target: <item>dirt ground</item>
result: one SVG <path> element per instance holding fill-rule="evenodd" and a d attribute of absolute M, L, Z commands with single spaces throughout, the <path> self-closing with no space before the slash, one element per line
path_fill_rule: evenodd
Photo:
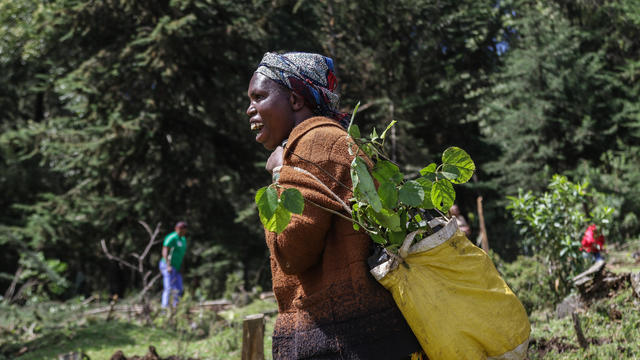
<path fill-rule="evenodd" d="M 130 357 L 125 356 L 125 355 L 120 349 L 111 356 L 110 360 L 199 360 L 194 358 L 185 358 L 173 355 L 166 357 L 161 357 L 157 352 L 156 348 L 154 346 L 150 346 L 147 354 L 143 356 L 134 355 Z"/>

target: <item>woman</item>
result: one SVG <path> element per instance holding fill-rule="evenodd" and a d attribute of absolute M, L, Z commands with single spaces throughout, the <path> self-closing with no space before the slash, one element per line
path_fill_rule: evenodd
<path fill-rule="evenodd" d="M 278 54 L 266 53 L 250 82 L 248 92 L 250 104 L 247 110 L 252 130 L 257 131 L 256 140 L 269 150 L 274 150 L 267 163 L 267 170 L 279 173 L 278 183 L 285 188 L 296 187 L 306 199 L 303 215 L 294 215 L 288 227 L 279 235 L 266 230 L 266 240 L 270 253 L 273 287 L 279 310 L 273 334 L 273 359 L 403 359 L 420 350 L 418 343 L 395 304 L 390 294 L 370 276 L 366 263 L 373 244 L 367 234 L 354 230 L 350 222 L 322 208 L 344 213 L 343 207 L 318 181 L 304 172 L 312 174 L 347 203 L 351 195 L 350 163 L 353 157 L 349 155 L 346 128 L 349 115 L 338 112 L 339 99 L 332 60 L 318 54 L 296 53 Z"/>

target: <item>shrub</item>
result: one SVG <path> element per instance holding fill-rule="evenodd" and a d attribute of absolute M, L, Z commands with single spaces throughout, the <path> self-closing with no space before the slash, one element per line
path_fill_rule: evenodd
<path fill-rule="evenodd" d="M 507 197 L 510 201 L 507 207 L 513 216 L 523 238 L 524 247 L 542 261 L 548 268 L 548 272 L 553 278 L 550 290 L 556 293 L 556 297 L 561 298 L 571 290 L 570 281 L 572 277 L 585 269 L 587 261 L 580 251 L 582 235 L 589 224 L 595 224 L 600 232 L 607 235 L 613 213 L 613 209 L 596 200 L 604 198 L 602 194 L 595 192 L 588 192 L 589 182 L 577 184 L 570 182 L 566 177 L 559 175 L 554 175 L 548 187 L 549 191 L 537 196 L 530 191 L 524 193 L 520 189 L 518 197 Z"/>
<path fill-rule="evenodd" d="M 549 289 L 554 280 L 552 276 L 548 273 L 546 268 L 536 257 L 520 256 L 514 262 L 501 264 L 500 270 L 505 280 L 512 290 L 518 297 L 529 314 L 534 310 L 540 309 L 551 306 L 557 301 L 555 292 L 550 292 Z"/>

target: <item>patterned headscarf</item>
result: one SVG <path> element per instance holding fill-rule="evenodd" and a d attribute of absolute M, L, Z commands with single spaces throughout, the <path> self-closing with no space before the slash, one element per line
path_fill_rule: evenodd
<path fill-rule="evenodd" d="M 316 114 L 335 119 L 344 127 L 348 127 L 350 114 L 339 112 L 339 95 L 337 91 L 337 81 L 334 71 L 333 59 L 318 54 L 297 52 L 279 54 L 267 52 L 264 56 L 255 72 L 261 74 L 303 96 L 306 102 Z"/>

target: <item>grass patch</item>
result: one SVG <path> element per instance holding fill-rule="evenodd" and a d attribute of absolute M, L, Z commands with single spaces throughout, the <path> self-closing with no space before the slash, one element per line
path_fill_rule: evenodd
<path fill-rule="evenodd" d="M 271 359 L 271 336 L 276 315 L 276 304 L 272 301 L 256 300 L 246 306 L 216 313 L 209 311 L 186 314 L 185 309 L 190 300 L 184 299 L 185 308 L 179 310 L 173 321 L 165 316 L 157 316 L 150 327 L 122 318 L 107 322 L 103 317 L 82 315 L 89 308 L 76 299 L 63 304 L 47 303 L 25 306 L 0 306 L 0 360 L 17 358 L 22 360 L 55 359 L 57 355 L 74 351 L 83 352 L 93 359 L 108 359 L 119 349 L 127 356 L 144 356 L 152 344 L 163 358 L 172 355 L 202 359 L 241 359 L 242 321 L 246 315 L 261 313 L 267 314 L 264 340 L 265 358 Z M 640 301 L 634 297 L 631 289 L 627 288 L 608 298 L 595 301 L 585 312 L 580 314 L 583 331 L 590 345 L 586 350 L 579 347 L 571 318 L 555 319 L 551 286 L 540 263 L 532 258 L 522 257 L 510 264 L 498 264 L 505 279 L 527 307 L 532 327 L 531 343 L 528 354 L 528 359 L 640 359 Z M 640 270 L 630 255 L 638 247 L 632 246 L 625 248 L 611 248 L 607 256 L 608 268 L 620 271 L 630 268 Z M 23 348 L 29 350 L 20 356 L 15 355 Z"/>
<path fill-rule="evenodd" d="M 640 316 L 638 300 L 634 298 L 631 289 L 627 288 L 612 298 L 603 299 L 593 303 L 585 313 L 580 314 L 583 332 L 590 345 L 585 351 L 579 347 L 571 316 L 561 319 L 548 319 L 549 312 L 536 312 L 530 316 L 532 328 L 531 344 L 529 350 L 529 359 L 573 359 L 577 360 L 592 359 L 613 359 L 617 358 L 636 359 L 640 354 Z"/>
<path fill-rule="evenodd" d="M 41 327 L 29 341 L 12 340 L 8 342 L 0 341 L 0 358 L 16 358 L 22 360 L 57 359 L 57 355 L 73 351 L 86 353 L 91 359 L 108 359 L 118 350 L 122 350 L 127 357 L 135 355 L 144 356 L 147 352 L 150 345 L 155 346 L 159 355 L 163 357 L 174 355 L 204 359 L 241 359 L 242 323 L 244 316 L 262 312 L 274 314 L 266 317 L 265 340 L 265 359 L 271 359 L 271 334 L 273 330 L 276 306 L 274 302 L 257 300 L 245 307 L 226 311 L 218 315 L 213 313 L 205 314 L 191 314 L 188 318 L 180 319 L 172 323 L 163 316 L 157 317 L 152 326 L 147 326 L 122 319 L 113 320 L 108 322 L 101 318 L 89 318 L 79 317 L 80 321 L 74 320 L 64 324 L 47 326 L 47 319 L 43 319 Z M 14 357 L 24 347 L 29 350 L 20 356 Z M 25 316 L 31 312 L 22 307 L 22 312 Z M 15 313 L 13 321 L 17 321 Z"/>
<path fill-rule="evenodd" d="M 573 359 L 577 360 L 594 359 L 640 359 L 640 300 L 634 297 L 632 290 L 629 286 L 610 297 L 593 301 L 585 312 L 579 314 L 583 332 L 590 346 L 583 350 L 579 345 L 571 316 L 556 320 L 554 308 L 559 299 L 554 292 L 552 279 L 548 278 L 546 269 L 535 258 L 523 256 L 511 263 L 496 262 L 504 278 L 521 300 L 527 310 L 532 328 L 528 359 Z M 636 240 L 623 244 L 612 244 L 605 255 L 608 270 L 619 273 L 640 271 L 640 266 L 632 256 L 640 247 L 640 241 Z"/>
<path fill-rule="evenodd" d="M 615 273 L 623 273 L 627 272 L 631 273 L 640 271 L 640 262 L 633 257 L 633 254 L 640 251 L 640 239 L 636 239 L 622 244 L 613 244 L 609 247 L 606 250 L 605 256 L 607 261 L 607 265 L 610 270 Z"/>

